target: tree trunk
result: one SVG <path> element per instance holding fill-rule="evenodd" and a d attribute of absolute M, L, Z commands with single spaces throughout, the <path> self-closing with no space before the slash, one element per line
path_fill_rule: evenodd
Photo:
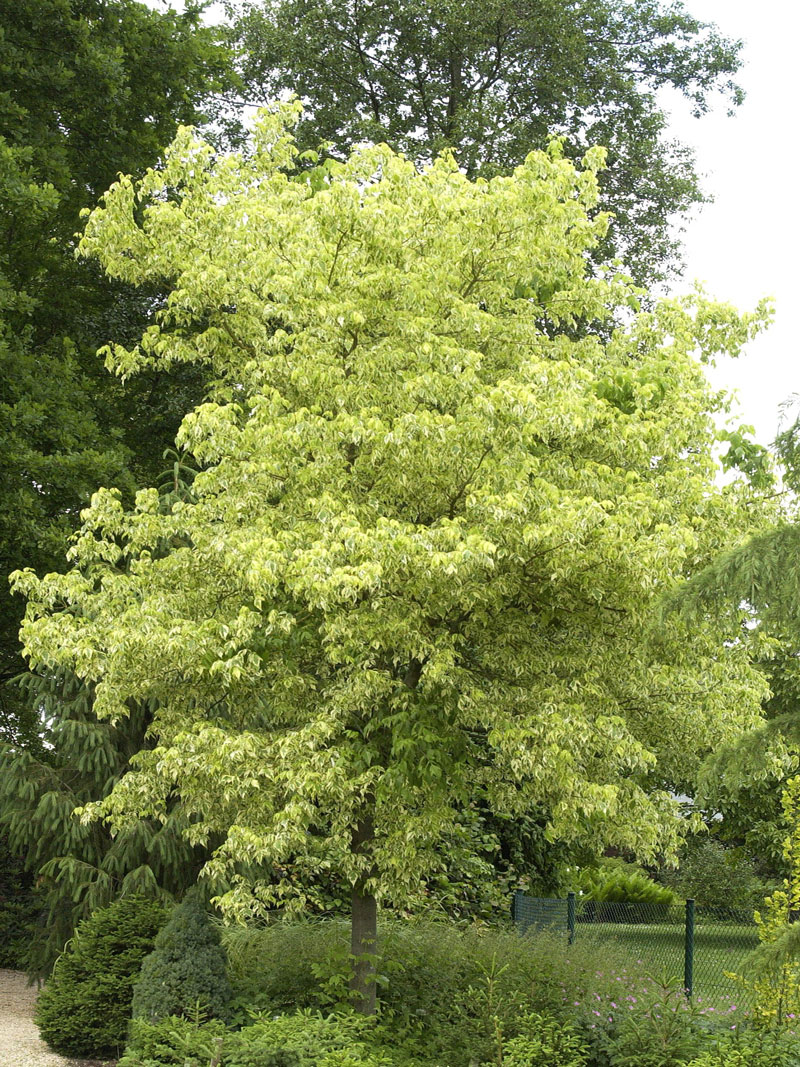
<path fill-rule="evenodd" d="M 377 903 L 374 895 L 365 886 L 372 874 L 371 864 L 353 885 L 351 913 L 351 955 L 354 959 L 350 985 L 356 1010 L 365 1015 L 375 1015 L 376 1009 Z M 355 856 L 369 855 L 375 839 L 374 810 L 375 796 L 370 791 L 365 798 L 351 840 L 351 851 Z M 423 666 L 423 661 L 413 659 L 409 664 L 402 679 L 403 685 L 414 690 L 419 683 Z"/>
<path fill-rule="evenodd" d="M 374 1015 L 376 1011 L 376 967 L 377 903 L 374 895 L 365 889 L 366 875 L 357 881 L 352 892 L 351 929 L 351 954 L 354 958 L 350 987 L 354 994 L 354 1008 L 364 1015 Z M 352 849 L 357 855 L 367 851 L 374 837 L 374 827 L 372 813 L 363 814 L 354 831 L 352 839 Z"/>

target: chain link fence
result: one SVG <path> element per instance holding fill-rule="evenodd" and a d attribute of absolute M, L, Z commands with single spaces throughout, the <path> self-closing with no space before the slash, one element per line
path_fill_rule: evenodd
<path fill-rule="evenodd" d="M 538 929 L 563 930 L 567 943 L 585 939 L 612 943 L 627 954 L 640 970 L 657 978 L 679 981 L 696 1000 L 707 1002 L 728 1000 L 732 1003 L 749 999 L 746 989 L 729 974 L 744 975 L 747 957 L 759 944 L 757 929 L 751 911 L 705 907 L 688 900 L 685 905 L 664 905 L 590 901 L 572 894 L 560 899 L 535 898 L 517 890 L 512 901 L 512 915 L 515 923 L 522 931 L 533 932 Z"/>

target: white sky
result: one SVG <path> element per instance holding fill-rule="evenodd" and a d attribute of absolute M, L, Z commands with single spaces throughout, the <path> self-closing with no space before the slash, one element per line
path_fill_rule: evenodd
<path fill-rule="evenodd" d="M 695 278 L 704 281 L 713 296 L 749 310 L 762 295 L 775 297 L 776 318 L 768 333 L 762 334 L 739 360 L 725 360 L 711 374 L 715 386 L 737 389 L 743 421 L 755 426 L 758 439 L 767 444 L 774 436 L 779 420 L 778 404 L 800 389 L 800 329 L 796 320 L 800 302 L 800 208 L 796 167 L 799 161 L 797 105 L 798 45 L 800 38 L 800 2 L 789 0 L 686 0 L 686 8 L 701 20 L 715 23 L 728 36 L 743 39 L 745 65 L 738 78 L 748 97 L 731 119 L 720 103 L 712 113 L 694 121 L 688 112 L 672 111 L 675 136 L 696 148 L 698 170 L 716 202 L 703 207 L 684 235 L 687 267 L 684 281 L 673 288 L 683 292 Z"/>

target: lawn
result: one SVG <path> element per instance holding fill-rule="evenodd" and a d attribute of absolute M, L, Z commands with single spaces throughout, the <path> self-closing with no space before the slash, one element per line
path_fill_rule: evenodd
<path fill-rule="evenodd" d="M 698 922 L 695 927 L 693 980 L 693 994 L 698 1003 L 708 1003 L 716 1011 L 745 999 L 745 991 L 739 983 L 726 976 L 725 972 L 743 973 L 745 957 L 759 944 L 756 926 L 729 922 Z M 684 954 L 685 932 L 683 924 L 667 923 L 628 924 L 618 923 L 579 923 L 576 929 L 576 938 L 612 943 L 629 953 L 632 961 L 656 978 L 668 977 L 682 981 L 684 976 Z"/>

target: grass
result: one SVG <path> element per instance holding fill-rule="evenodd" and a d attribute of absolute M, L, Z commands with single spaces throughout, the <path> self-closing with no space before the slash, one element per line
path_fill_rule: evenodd
<path fill-rule="evenodd" d="M 756 927 L 731 923 L 697 923 L 695 930 L 693 992 L 695 999 L 715 1007 L 738 1002 L 746 992 L 734 979 L 726 977 L 726 972 L 743 973 L 745 958 L 759 944 Z M 594 944 L 605 943 L 625 952 L 633 962 L 655 977 L 667 977 L 683 981 L 685 931 L 682 924 L 659 923 L 637 924 L 605 923 L 579 924 L 576 929 L 576 940 L 591 940 Z"/>

